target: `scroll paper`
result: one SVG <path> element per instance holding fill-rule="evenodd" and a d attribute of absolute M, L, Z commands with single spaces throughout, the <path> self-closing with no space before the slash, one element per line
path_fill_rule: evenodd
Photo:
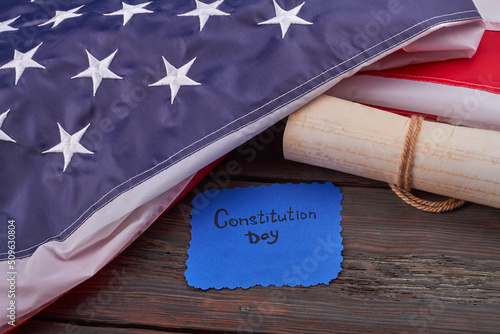
<path fill-rule="evenodd" d="M 397 182 L 398 168 L 405 138 L 410 122 L 409 118 L 328 96 L 323 95 L 290 116 L 285 130 L 283 147 L 285 159 L 316 165 L 394 184 Z M 455 198 L 500 208 L 500 132 L 454 126 L 425 120 L 417 141 L 413 169 L 413 188 Z"/>

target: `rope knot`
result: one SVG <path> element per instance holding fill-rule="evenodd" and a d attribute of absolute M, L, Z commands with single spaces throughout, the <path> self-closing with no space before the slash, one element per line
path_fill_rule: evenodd
<path fill-rule="evenodd" d="M 426 212 L 440 213 L 450 211 L 458 208 L 464 205 L 465 201 L 453 198 L 443 201 L 431 201 L 422 199 L 416 196 L 411 193 L 412 188 L 411 187 L 412 169 L 414 158 L 416 144 L 423 122 L 423 116 L 412 116 L 409 128 L 406 137 L 402 154 L 400 160 L 397 183 L 396 185 L 390 184 L 391 189 L 404 201 L 408 204 L 416 208 Z"/>

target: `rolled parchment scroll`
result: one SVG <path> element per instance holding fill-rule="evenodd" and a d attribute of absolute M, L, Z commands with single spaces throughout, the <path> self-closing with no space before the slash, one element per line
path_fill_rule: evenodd
<path fill-rule="evenodd" d="M 399 163 L 410 122 L 409 118 L 358 104 L 323 95 L 289 116 L 284 135 L 284 155 L 286 159 L 319 166 L 394 184 L 397 180 Z M 461 127 L 429 121 L 424 121 L 415 148 L 414 164 L 412 170 L 412 188 L 495 207 L 500 209 L 500 132 Z"/>

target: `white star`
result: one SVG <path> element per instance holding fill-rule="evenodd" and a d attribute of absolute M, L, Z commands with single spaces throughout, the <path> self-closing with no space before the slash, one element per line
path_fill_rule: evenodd
<path fill-rule="evenodd" d="M 302 4 L 288 11 L 284 10 L 277 4 L 276 0 L 273 0 L 275 9 L 276 17 L 266 21 L 258 23 L 259 25 L 264 24 L 279 24 L 281 28 L 282 32 L 282 38 L 284 38 L 291 24 L 296 24 L 309 25 L 314 24 L 303 19 L 298 17 L 298 13 L 302 7 L 306 3 L 302 3 Z"/>
<path fill-rule="evenodd" d="M 217 7 L 225 0 L 219 0 L 214 2 L 210 4 L 203 3 L 199 0 L 195 0 L 196 2 L 196 9 L 186 13 L 180 14 L 177 16 L 198 16 L 200 23 L 200 32 L 206 23 L 210 16 L 227 16 L 231 14 L 227 13 L 218 10 Z"/>
<path fill-rule="evenodd" d="M 0 115 L 0 140 L 3 141 L 14 142 L 15 144 L 15 141 L 2 131 L 1 128 L 10 110 L 10 109 Z"/>
<path fill-rule="evenodd" d="M 0 22 L 0 33 L 3 32 L 10 31 L 14 31 L 19 29 L 15 28 L 14 28 L 9 25 L 20 17 L 21 16 L 17 16 L 17 17 L 6 21 Z"/>
<path fill-rule="evenodd" d="M 86 50 L 88 58 L 89 64 L 89 68 L 78 74 L 72 77 L 71 79 L 77 78 L 88 77 L 92 78 L 93 84 L 93 95 L 94 97 L 99 86 L 103 79 L 124 79 L 117 75 L 108 69 L 114 57 L 118 50 L 117 50 L 106 58 L 101 61 L 97 59 L 91 54 Z"/>
<path fill-rule="evenodd" d="M 66 19 L 78 17 L 82 15 L 81 13 L 79 14 L 74 13 L 84 6 L 84 5 L 81 6 L 67 11 L 62 11 L 56 10 L 55 16 L 46 22 L 38 26 L 43 26 L 49 24 L 54 23 L 52 27 L 53 28 L 57 26 Z"/>
<path fill-rule="evenodd" d="M 150 4 L 151 2 L 144 3 L 136 5 L 130 5 L 123 2 L 122 3 L 122 9 L 116 11 L 112 13 L 108 13 L 103 15 L 123 15 L 123 26 L 132 18 L 134 14 L 148 13 L 152 13 L 154 12 L 143 8 L 146 6 Z"/>
<path fill-rule="evenodd" d="M 173 104 L 175 98 L 181 86 L 191 86 L 202 85 L 199 83 L 194 81 L 187 76 L 187 74 L 196 59 L 196 57 L 188 63 L 184 65 L 178 69 L 173 66 L 162 56 L 166 68 L 167 76 L 163 78 L 155 83 L 148 85 L 151 86 L 170 86 L 171 94 L 171 103 Z"/>
<path fill-rule="evenodd" d="M 94 154 L 79 143 L 88 128 L 91 125 L 89 124 L 84 128 L 76 133 L 72 135 L 68 134 L 62 127 L 58 122 L 57 124 L 59 128 L 61 142 L 55 146 L 50 149 L 43 152 L 43 154 L 50 153 L 63 153 L 64 159 L 64 164 L 63 173 L 71 161 L 74 154 Z"/>
<path fill-rule="evenodd" d="M 39 64 L 32 59 L 37 50 L 42 44 L 41 42 L 39 45 L 25 53 L 15 50 L 14 56 L 13 60 L 7 63 L 0 67 L 2 69 L 14 68 L 16 73 L 15 84 L 17 84 L 23 73 L 26 68 L 40 68 L 45 69 L 45 67 Z"/>

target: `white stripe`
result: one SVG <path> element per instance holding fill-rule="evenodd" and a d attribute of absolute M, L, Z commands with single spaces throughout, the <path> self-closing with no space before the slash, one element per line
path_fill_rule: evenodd
<path fill-rule="evenodd" d="M 475 5 L 483 18 L 486 24 L 486 29 L 489 30 L 500 31 L 500 0 L 473 0 Z"/>
<path fill-rule="evenodd" d="M 484 24 L 481 20 L 474 21 L 456 22 L 447 24 L 443 24 L 431 29 L 425 33 L 423 37 L 407 45 L 403 49 L 407 52 L 396 52 L 364 69 L 367 70 L 381 70 L 415 64 L 459 58 L 470 58 L 475 54 L 485 29 Z"/>
<path fill-rule="evenodd" d="M 439 116 L 443 120 L 457 125 L 459 124 L 488 129 L 500 130 L 500 111 L 498 107 L 500 103 L 500 95 L 487 92 L 482 90 L 418 81 L 370 76 L 366 75 L 359 75 L 344 80 L 326 93 L 343 99 L 367 104 L 423 113 Z"/>

